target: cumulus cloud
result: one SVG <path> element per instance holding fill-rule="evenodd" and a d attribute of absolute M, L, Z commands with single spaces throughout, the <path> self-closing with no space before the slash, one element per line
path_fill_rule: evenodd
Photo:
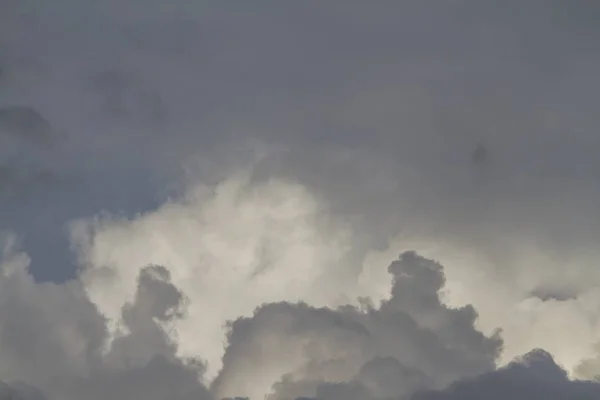
<path fill-rule="evenodd" d="M 318 399 L 334 400 L 339 399 L 363 399 L 376 398 L 380 399 L 389 398 L 420 400 L 453 400 L 457 399 L 472 400 L 502 400 L 509 399 L 522 400 L 536 398 L 559 400 L 575 398 L 580 399 L 596 399 L 600 392 L 600 384 L 588 381 L 573 381 L 568 379 L 565 371 L 559 367 L 548 353 L 542 350 L 534 350 L 503 368 L 480 375 L 474 378 L 466 379 L 455 383 L 445 390 L 431 391 L 418 390 L 413 396 L 404 397 L 393 394 L 387 396 L 373 397 L 365 387 L 358 384 L 330 384 L 320 389 Z M 400 384 L 396 375 L 389 380 L 394 384 Z"/>
<path fill-rule="evenodd" d="M 251 318 L 238 319 L 230 326 L 229 345 L 223 359 L 224 366 L 213 385 L 215 392 L 221 397 L 249 394 L 254 398 L 260 398 L 269 393 L 272 383 L 283 377 L 275 386 L 274 398 L 288 398 L 315 396 L 329 384 L 341 382 L 363 386 L 372 398 L 407 397 L 413 390 L 426 387 L 441 388 L 458 379 L 493 369 L 502 343 L 497 336 L 487 337 L 473 328 L 476 314 L 472 307 L 449 309 L 441 303 L 438 294 L 444 283 L 442 267 L 434 261 L 423 258 L 412 252 L 407 252 L 389 266 L 389 271 L 393 278 L 392 297 L 378 306 L 364 302 L 361 307 L 346 306 L 336 309 L 311 307 L 305 304 L 274 303 L 260 307 Z"/>
<path fill-rule="evenodd" d="M 242 173 L 214 187 L 198 186 L 182 200 L 169 202 L 157 210 L 132 220 L 106 217 L 93 221 L 81 221 L 73 226 L 73 241 L 77 246 L 83 267 L 82 278 L 90 297 L 104 315 L 118 325 L 123 304 L 131 300 L 140 271 L 149 263 L 168 266 L 173 281 L 188 300 L 187 317 L 177 323 L 177 338 L 182 354 L 201 356 L 207 361 L 211 377 L 215 375 L 220 368 L 226 321 L 250 314 L 263 303 L 282 301 L 311 301 L 321 305 L 336 304 L 344 300 L 343 291 L 331 286 L 332 280 L 341 278 L 340 269 L 345 259 L 348 245 L 343 227 L 328 223 L 325 212 L 314 197 L 303 186 L 290 182 L 275 180 L 253 186 L 247 174 Z"/>
<path fill-rule="evenodd" d="M 178 291 L 168 281 L 168 273 L 163 267 L 148 267 L 140 273 L 135 301 L 124 306 L 122 312 L 126 331 L 112 342 L 108 341 L 106 322 L 88 298 L 80 282 L 74 281 L 61 284 L 35 283 L 27 270 L 29 258 L 15 249 L 12 240 L 8 240 L 2 260 L 0 327 L 0 373 L 4 381 L 16 383 L 6 386 L 6 391 L 28 400 L 40 398 L 37 392 L 20 383 L 24 382 L 39 389 L 50 399 L 99 399 L 109 397 L 117 399 L 145 398 L 150 399 L 176 398 L 183 399 L 208 399 L 208 392 L 199 380 L 203 372 L 202 364 L 193 360 L 183 360 L 175 356 L 175 348 L 155 320 L 162 321 L 178 317 L 177 310 L 182 299 Z"/>
<path fill-rule="evenodd" d="M 539 346 L 550 352 L 569 374 L 589 378 L 600 374 L 596 354 L 600 335 L 598 137 L 598 6 L 541 0 L 505 2 L 454 0 L 432 5 L 422 1 L 252 4 L 205 4 L 185 0 L 0 1 L 0 228 L 15 232 L 28 256 L 12 252 L 3 262 L 12 271 L 5 280 L 0 379 L 11 383 L 19 378 L 39 388 L 51 399 L 58 396 L 84 398 L 88 387 L 110 386 L 117 397 L 160 396 L 161 373 L 189 389 L 180 396 L 205 395 L 211 382 L 224 396 L 248 385 L 221 356 L 238 360 L 235 349 L 248 347 L 252 354 L 266 339 L 226 343 L 227 321 L 258 331 L 282 313 L 307 322 L 290 343 L 282 338 L 279 326 L 269 332 L 276 345 L 293 349 L 289 359 L 267 353 L 260 385 L 250 389 L 264 393 L 274 378 L 286 394 L 311 386 L 310 396 L 387 396 L 493 369 L 493 350 L 476 346 L 451 356 L 440 350 L 438 358 L 416 349 L 414 356 L 440 365 L 409 364 L 393 351 L 372 345 L 359 331 L 373 329 L 412 342 L 414 333 L 375 319 L 401 315 L 439 346 L 464 346 L 451 336 L 494 338 L 495 329 L 502 328 L 503 349 L 497 361 L 501 365 Z M 389 292 L 391 279 L 384 268 L 405 249 L 442 261 L 447 282 L 442 286 L 438 272 L 417 276 L 424 291 Z M 314 342 L 347 359 L 352 371 L 339 369 L 324 350 L 312 376 L 299 343 L 325 329 L 325 343 Z M 444 373 L 445 354 L 467 368 Z M 146 393 L 132 381 L 149 379 L 156 385 Z M 367 346 L 368 353 L 354 353 L 348 342 Z M 52 374 L 88 378 L 66 379 L 58 387 Z M 515 366 L 488 375 L 498 380 Z M 414 260 L 425 271 L 436 265 Z"/>
<path fill-rule="evenodd" d="M 440 296 L 445 280 L 442 266 L 413 252 L 404 252 L 387 270 L 393 277 L 390 298 L 377 305 L 363 298 L 357 306 L 318 307 L 296 302 L 271 302 L 259 306 L 251 316 L 238 318 L 228 324 L 227 346 L 218 375 L 207 388 L 205 384 L 205 365 L 201 357 L 185 357 L 178 353 L 177 321 L 188 317 L 189 299 L 172 283 L 169 268 L 150 264 L 138 270 L 133 298 L 121 306 L 119 330 L 109 335 L 110 326 L 91 300 L 84 280 L 75 280 L 59 284 L 34 282 L 28 271 L 28 257 L 17 249 L 13 238 L 7 236 L 2 257 L 0 328 L 0 374 L 7 383 L 0 386 L 0 397 L 25 400 L 80 399 L 94 400 L 108 397 L 116 399 L 215 399 L 238 396 L 273 399 L 311 398 L 329 400 L 348 398 L 379 400 L 393 398 L 411 400 L 470 398 L 527 398 L 532 395 L 553 395 L 549 399 L 594 398 L 600 395 L 600 384 L 570 380 L 566 372 L 544 351 L 535 351 L 496 371 L 496 360 L 503 344 L 498 332 L 489 337 L 475 329 L 477 315 L 473 307 L 451 308 L 442 303 Z"/>
<path fill-rule="evenodd" d="M 466 400 L 485 399 L 496 400 L 512 399 L 519 400 L 523 399 L 540 398 L 551 400 L 558 400 L 574 398 L 581 399 L 596 399 L 600 393 L 600 383 L 587 381 L 575 381 L 569 380 L 565 371 L 555 363 L 551 355 L 542 350 L 535 350 L 499 370 L 487 373 L 472 379 L 456 383 L 444 391 L 420 393 L 415 396 L 413 400 L 445 400 L 462 399 Z"/>

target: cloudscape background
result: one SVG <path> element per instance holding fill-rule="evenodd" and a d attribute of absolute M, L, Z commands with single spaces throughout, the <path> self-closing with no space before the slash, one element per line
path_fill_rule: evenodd
<path fill-rule="evenodd" d="M 600 249 L 600 157 L 600 78 L 600 6 L 593 1 L 313 1 L 197 2 L 185 0 L 0 0 L 0 382 L 0 398 L 29 400 L 162 399 L 218 400 L 227 396 L 274 400 L 315 399 L 323 400 L 600 399 Z"/>

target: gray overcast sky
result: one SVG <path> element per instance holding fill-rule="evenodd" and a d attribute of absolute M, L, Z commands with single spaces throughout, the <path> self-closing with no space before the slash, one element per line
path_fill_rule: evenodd
<path fill-rule="evenodd" d="M 518 1 L 258 1 L 246 3 L 142 0 L 8 0 L 0 2 L 0 227 L 8 237 L 2 267 L 27 266 L 14 289 L 18 305 L 0 313 L 0 323 L 22 313 L 31 325 L 6 325 L 26 341 L 38 322 L 51 326 L 57 337 L 40 342 L 47 361 L 61 357 L 60 388 L 45 381 L 44 371 L 21 363 L 23 343 L 8 342 L 5 367 L 0 348 L 0 380 L 19 380 L 38 387 L 52 398 L 96 398 L 98 387 L 114 378 L 124 385 L 115 396 L 126 396 L 128 384 L 145 373 L 163 375 L 174 385 L 191 385 L 191 396 L 248 395 L 230 392 L 242 387 L 260 397 L 277 381 L 272 396 L 337 397 L 355 389 L 365 398 L 409 396 L 422 389 L 444 389 L 450 382 L 485 372 L 492 374 L 470 382 L 474 394 L 533 367 L 562 376 L 565 396 L 596 395 L 597 387 L 572 382 L 565 376 L 587 378 L 600 374 L 600 356 L 594 357 L 600 337 L 599 205 L 600 201 L 600 78 L 600 5 L 593 1 L 524 0 Z M 414 296 L 430 306 L 402 309 L 404 321 L 379 302 L 402 303 L 389 291 L 393 281 L 385 268 L 407 249 L 440 261 L 447 281 Z M 269 346 L 267 338 L 294 349 L 306 341 L 331 350 L 316 358 L 300 349 L 286 358 L 282 347 L 264 356 L 264 382 L 248 383 L 246 367 L 256 362 L 254 347 Z M 424 350 L 409 354 L 377 346 L 353 331 L 359 326 L 376 337 L 394 337 L 410 346 L 443 346 L 438 359 Z M 200 385 L 181 360 L 193 356 L 206 363 L 206 373 Z M 358 297 L 370 297 L 374 308 L 362 317 L 344 308 Z M 424 392 L 423 399 L 454 399 L 466 388 L 461 383 L 444 392 Z M 351 369 L 324 368 L 349 351 L 349 342 L 361 351 L 347 359 Z M 480 317 L 455 315 L 444 307 L 471 305 Z M 401 373 L 408 383 L 400 391 L 383 381 Z M 454 358 L 471 360 L 450 374 L 442 364 Z M 414 342 L 414 325 L 431 333 L 433 341 Z M 502 329 L 503 350 L 493 341 L 495 328 Z M 188 308 L 179 318 L 166 312 L 183 304 Z M 82 364 L 91 371 L 86 379 L 74 378 Z M 514 364 L 508 362 L 536 348 L 541 350 Z M 71 316 L 62 311 L 62 302 L 75 302 Z M 547 382 L 532 371 L 531 387 Z M 453 354 L 449 349 L 461 345 L 470 356 Z M 141 371 L 114 372 L 139 362 Z M 284 328 L 296 319 L 303 329 Z M 459 345 L 446 336 L 466 336 Z M 278 319 L 288 309 L 288 322 Z"/>

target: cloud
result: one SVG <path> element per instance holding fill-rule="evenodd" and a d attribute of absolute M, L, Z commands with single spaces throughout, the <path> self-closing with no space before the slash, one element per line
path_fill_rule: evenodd
<path fill-rule="evenodd" d="M 0 195 L 4 197 L 8 196 L 11 200 L 15 198 L 24 197 L 38 189 L 44 188 L 45 186 L 60 183 L 57 177 L 52 171 L 37 171 L 33 172 L 25 171 L 18 167 L 13 165 L 0 165 Z"/>
<path fill-rule="evenodd" d="M 391 299 L 377 308 L 367 305 L 363 308 L 343 307 L 337 310 L 282 303 L 266 305 L 257 310 L 252 318 L 240 319 L 232 324 L 228 347 L 224 360 L 225 367 L 215 382 L 213 390 L 231 397 L 243 393 L 261 397 L 261 391 L 255 391 L 275 376 L 285 372 L 281 380 L 273 386 L 268 399 L 303 399 L 310 398 L 322 400 L 361 399 L 449 400 L 454 399 L 566 399 L 570 398 L 593 399 L 600 395 L 600 384 L 596 382 L 571 380 L 548 352 L 536 349 L 496 370 L 494 360 L 502 344 L 498 337 L 486 337 L 474 329 L 475 314 L 472 308 L 450 309 L 441 304 L 438 295 L 444 281 L 441 265 L 408 251 L 388 267 L 395 279 Z"/>
<path fill-rule="evenodd" d="M 107 341 L 106 322 L 89 300 L 78 280 L 61 284 L 35 283 L 27 271 L 28 257 L 15 251 L 9 241 L 4 255 L 0 285 L 2 290 L 0 340 L 0 373 L 5 381 L 18 383 L 10 385 L 19 393 L 34 393 L 20 388 L 18 382 L 25 382 L 42 390 L 49 399 L 100 399 L 109 396 L 116 399 L 144 398 L 151 399 L 209 399 L 208 392 L 199 381 L 203 371 L 203 365 L 193 360 L 185 360 L 175 357 L 175 346 L 153 319 L 163 322 L 178 317 L 167 312 L 180 306 L 181 298 L 178 291 L 168 282 L 168 273 L 163 267 L 148 267 L 141 272 L 137 294 L 133 302 L 123 308 L 124 333 L 111 343 Z M 38 395 L 21 394 L 26 400 L 36 399 Z"/>
<path fill-rule="evenodd" d="M 85 281 L 75 280 L 63 283 L 35 283 L 27 270 L 28 257 L 17 249 L 13 238 L 5 236 L 0 283 L 0 375 L 9 383 L 0 386 L 0 395 L 24 400 L 63 399 L 97 400 L 108 397 L 125 400 L 140 398 L 161 400 L 166 398 L 211 400 L 239 395 L 253 398 L 284 399 L 307 398 L 330 400 L 349 398 L 379 400 L 393 398 L 411 400 L 470 398 L 515 398 L 548 395 L 548 399 L 595 398 L 600 394 L 600 385 L 594 382 L 572 381 L 547 352 L 536 350 L 500 369 L 494 364 L 503 344 L 498 332 L 488 337 L 475 328 L 477 315 L 473 307 L 451 308 L 443 304 L 440 297 L 445 281 L 442 265 L 411 252 L 405 252 L 387 268 L 393 279 L 390 298 L 377 305 L 364 298 L 358 306 L 316 307 L 300 302 L 270 302 L 257 307 L 253 315 L 230 322 L 222 369 L 209 388 L 203 384 L 205 368 L 201 358 L 182 357 L 178 352 L 177 321 L 191 317 L 188 311 L 189 299 L 172 282 L 172 273 L 166 266 L 148 265 L 138 270 L 134 296 L 122 306 L 117 332 L 109 336 L 109 323 L 90 300 Z"/>
<path fill-rule="evenodd" d="M 594 347 L 593 355 L 591 355 L 583 359 L 576 367 L 576 371 L 577 375 L 583 378 L 588 379 L 599 381 L 600 375 L 600 347 L 597 343 Z"/>
<path fill-rule="evenodd" d="M 140 270 L 151 264 L 168 266 L 173 282 L 188 300 L 187 317 L 176 323 L 178 349 L 185 355 L 202 357 L 208 362 L 209 376 L 214 376 L 220 368 L 226 322 L 252 313 L 255 307 L 268 302 L 305 300 L 322 305 L 339 304 L 345 300 L 343 291 L 330 285 L 341 278 L 348 246 L 343 226 L 328 222 L 326 211 L 303 186 L 290 182 L 274 180 L 253 185 L 247 173 L 241 173 L 215 186 L 197 185 L 185 198 L 173 200 L 156 210 L 132 219 L 106 217 L 91 221 L 82 220 L 73 225 L 72 237 L 80 258 L 82 279 L 92 300 L 103 314 L 116 324 L 120 318 L 123 305 L 132 300 Z"/>
<path fill-rule="evenodd" d="M 31 107 L 25 106 L 10 106 L 0 109 L 0 130 L 3 134 L 12 135 L 43 144 L 48 143 L 53 134 L 53 130 L 48 121 L 43 118 L 36 110 Z"/>
<path fill-rule="evenodd" d="M 523 399 L 540 398 L 551 400 L 558 400 L 574 398 L 581 399 L 596 399 L 600 394 L 600 383 L 587 381 L 573 381 L 568 378 L 566 372 L 557 365 L 550 354 L 542 350 L 536 350 L 511 363 L 502 369 L 484 374 L 473 379 L 456 383 L 446 390 L 438 392 L 421 393 L 414 397 L 414 400 L 451 400 L 458 399 L 471 400 L 480 399 L 499 400 L 512 399 L 519 400 Z"/>
<path fill-rule="evenodd" d="M 10 385 L 0 382 L 0 399 L 5 400 L 47 400 L 47 398 L 40 392 L 36 389 L 24 384 L 18 384 Z"/>
<path fill-rule="evenodd" d="M 21 0 L 0 3 L 0 131 L 0 188 L 39 187 L 37 178 L 48 171 L 64 185 L 48 184 L 19 198 L 0 196 L 0 228 L 16 233 L 31 259 L 26 263 L 33 276 L 23 275 L 19 307 L 36 313 L 31 326 L 68 326 L 70 339 L 36 338 L 43 350 L 40 365 L 79 372 L 87 366 L 70 347 L 100 349 L 128 328 L 152 345 L 118 341 L 143 361 L 151 357 L 148 347 L 161 350 L 154 369 L 182 367 L 165 354 L 206 359 L 205 382 L 220 373 L 225 321 L 248 317 L 263 304 L 304 301 L 308 310 L 354 305 L 357 295 L 390 302 L 388 262 L 407 248 L 444 262 L 447 281 L 439 296 L 446 307 L 473 306 L 480 316 L 471 325 L 489 337 L 500 326 L 504 344 L 499 364 L 540 346 L 551 353 L 567 372 L 596 375 L 595 346 L 600 336 L 598 249 L 598 110 L 598 7 L 590 3 L 450 1 L 432 6 L 421 1 L 381 2 L 344 1 L 315 5 L 301 3 L 242 5 L 126 0 L 55 1 Z M 138 295 L 141 275 L 162 275 L 147 265 L 163 265 L 188 308 L 182 316 L 153 325 L 153 296 Z M 46 392 L 43 373 L 28 361 L 36 358 L 12 341 L 29 328 L 10 318 L 7 349 L 16 348 L 0 378 L 23 375 Z M 421 374 L 383 355 L 364 374 L 380 367 L 419 383 Z M 72 301 L 88 318 L 70 320 L 63 312 Z M 48 128 L 61 136 L 50 146 L 39 146 Z M 172 305 L 176 295 L 159 284 L 162 301 Z M 398 390 L 381 377 L 386 394 Z M 105 372 L 107 386 L 117 376 Z M 39 280 L 58 284 L 37 286 Z"/>
<path fill-rule="evenodd" d="M 247 395 L 258 399 L 269 393 L 272 384 L 282 378 L 274 387 L 273 398 L 289 398 L 319 396 L 320 391 L 327 391 L 339 381 L 359 386 L 372 398 L 388 398 L 405 397 L 422 388 L 442 388 L 453 381 L 494 369 L 502 342 L 498 336 L 486 337 L 473 327 L 477 315 L 472 307 L 449 309 L 440 302 L 438 292 L 445 283 L 441 265 L 407 251 L 387 269 L 393 276 L 392 297 L 377 307 L 364 302 L 361 307 L 345 306 L 336 309 L 311 307 L 305 304 L 275 303 L 262 306 L 249 318 L 239 319 L 231 324 L 227 348 L 223 360 L 224 366 L 212 387 L 219 398 Z"/>
<path fill-rule="evenodd" d="M 30 106 L 7 106 L 0 109 L 0 194 L 18 195 L 22 196 L 34 189 L 58 182 L 56 175 L 46 163 L 44 159 L 47 155 L 48 150 L 58 141 L 59 137 L 50 124 L 40 113 Z"/>

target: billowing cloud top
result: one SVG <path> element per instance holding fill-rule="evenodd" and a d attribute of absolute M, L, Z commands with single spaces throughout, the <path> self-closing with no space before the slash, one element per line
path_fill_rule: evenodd
<path fill-rule="evenodd" d="M 443 2 L 405 1 L 256 2 L 236 5 L 217 2 L 114 0 L 0 1 L 0 230 L 5 231 L 0 267 L 0 399 L 218 399 L 222 397 L 340 399 L 443 399 L 600 398 L 597 378 L 600 374 L 600 273 L 598 269 L 600 149 L 597 72 L 600 65 L 600 8 L 592 2 L 451 0 Z"/>

